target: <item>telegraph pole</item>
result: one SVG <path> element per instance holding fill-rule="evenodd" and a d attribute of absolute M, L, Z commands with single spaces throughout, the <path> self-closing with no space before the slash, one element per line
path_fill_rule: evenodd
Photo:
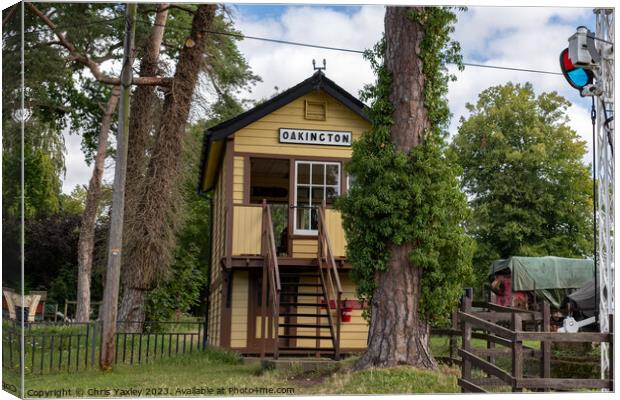
<path fill-rule="evenodd" d="M 134 44 L 137 3 L 126 3 L 126 10 L 123 65 L 120 79 L 121 87 L 115 173 L 110 226 L 109 243 L 107 255 L 107 267 L 102 309 L 102 344 L 100 360 L 100 367 L 104 370 L 110 370 L 114 362 L 114 356 L 120 277 L 124 208 L 125 184 L 129 127 L 130 91 L 133 77 L 131 61 Z"/>

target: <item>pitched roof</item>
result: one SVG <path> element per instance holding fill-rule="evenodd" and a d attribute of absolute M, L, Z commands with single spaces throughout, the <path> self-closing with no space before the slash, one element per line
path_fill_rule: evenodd
<path fill-rule="evenodd" d="M 212 151 L 213 142 L 223 140 L 237 131 L 306 94 L 313 91 L 319 90 L 323 91 L 336 99 L 366 121 L 371 121 L 364 110 L 365 105 L 355 97 L 327 77 L 320 69 L 307 79 L 270 99 L 243 113 L 206 130 L 204 134 L 202 156 L 200 166 L 199 192 L 208 192 L 215 187 L 217 176 L 211 177 L 210 182 L 205 182 L 205 176 L 207 168 L 207 163 L 212 162 L 218 163 L 216 170 L 219 171 L 219 165 L 223 159 L 222 155 Z M 224 152 L 224 146 L 219 145 L 217 152 Z M 210 159 L 217 156 L 216 160 Z"/>

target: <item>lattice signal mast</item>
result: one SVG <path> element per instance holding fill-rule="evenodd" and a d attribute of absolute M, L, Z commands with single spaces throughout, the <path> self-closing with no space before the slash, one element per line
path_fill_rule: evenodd
<path fill-rule="evenodd" d="M 599 324 L 601 332 L 609 332 L 610 328 L 608 315 L 614 314 L 614 245 L 613 235 L 614 221 L 614 132 L 614 9 L 599 9 L 594 10 L 596 17 L 596 24 L 595 45 L 600 56 L 600 68 L 594 70 L 596 82 L 602 92 L 596 96 L 597 104 L 596 137 L 598 186 L 597 205 L 598 229 L 598 255 L 599 265 L 598 272 Z M 601 378 L 605 377 L 609 370 L 610 362 L 607 342 L 601 345 Z"/>
<path fill-rule="evenodd" d="M 594 34 L 584 27 L 579 27 L 574 35 L 569 38 L 569 47 L 561 53 L 560 62 L 565 77 L 572 86 L 580 91 L 582 96 L 592 96 L 596 104 L 594 142 L 597 185 L 596 202 L 596 214 L 597 242 L 595 259 L 597 263 L 596 299 L 598 303 L 598 321 L 601 332 L 609 332 L 610 326 L 609 315 L 614 313 L 614 246 L 613 237 L 614 215 L 614 91 L 614 9 L 597 8 L 593 11 L 596 15 L 596 30 Z M 607 343 L 601 343 L 601 377 L 605 378 L 609 371 L 610 362 Z"/>

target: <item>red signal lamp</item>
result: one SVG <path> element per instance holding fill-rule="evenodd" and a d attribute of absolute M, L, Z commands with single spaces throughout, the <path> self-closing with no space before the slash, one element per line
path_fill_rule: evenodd
<path fill-rule="evenodd" d="M 585 69 L 579 66 L 575 66 L 569 56 L 568 47 L 560 53 L 560 62 L 561 70 L 565 78 L 571 86 L 581 92 L 585 87 L 593 83 L 593 73 L 589 69 Z"/>

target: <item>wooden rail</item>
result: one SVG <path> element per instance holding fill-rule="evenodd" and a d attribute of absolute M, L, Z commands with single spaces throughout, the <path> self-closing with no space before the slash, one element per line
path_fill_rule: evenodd
<path fill-rule="evenodd" d="M 337 265 L 335 261 L 331 243 L 326 227 L 325 220 L 325 201 L 318 210 L 318 232 L 317 257 L 321 282 L 324 287 L 324 292 L 326 295 L 325 301 L 327 305 L 328 320 L 329 324 L 335 352 L 334 356 L 337 361 L 340 357 L 341 319 L 341 299 L 343 291 L 339 277 Z M 330 308 L 332 296 L 334 297 L 336 305 L 336 317 L 335 328 Z"/>
<path fill-rule="evenodd" d="M 279 311 L 281 288 L 280 276 L 270 207 L 264 199 L 262 204 L 263 210 L 261 245 L 261 249 L 264 260 L 263 267 L 263 273 L 262 288 L 263 298 L 261 302 L 261 337 L 262 339 L 261 358 L 265 358 L 267 337 L 274 337 L 273 352 L 275 360 L 279 355 Z M 269 328 L 270 334 L 266 336 L 265 326 L 267 318 L 270 322 Z M 271 300 L 270 304 L 271 308 L 269 318 L 267 315 L 267 298 Z"/>
<path fill-rule="evenodd" d="M 613 333 L 580 332 L 576 333 L 568 333 L 550 332 L 550 311 L 548 303 L 544 303 L 542 312 L 526 312 L 526 310 L 489 307 L 485 304 L 485 308 L 503 313 L 511 313 L 511 329 L 500 326 L 488 320 L 497 320 L 493 313 L 472 311 L 471 299 L 463 298 L 461 309 L 456 315 L 461 326 L 462 347 L 459 351 L 461 358 L 461 378 L 457 381 L 463 392 L 485 392 L 484 385 L 509 385 L 514 393 L 524 389 L 538 391 L 588 389 L 613 389 L 613 373 L 609 374 L 610 379 L 595 379 L 551 378 L 550 368 L 551 358 L 551 342 L 605 342 L 610 343 L 609 349 L 613 349 Z M 524 376 L 524 356 L 536 357 L 540 359 L 540 377 Z M 526 332 L 522 330 L 524 320 L 530 319 L 530 315 L 542 317 L 541 332 Z M 487 349 L 476 349 L 471 347 L 471 339 L 477 335 L 472 329 L 481 329 L 487 333 L 483 335 L 487 340 Z M 501 355 L 511 355 L 511 371 L 506 371 L 495 364 L 495 357 Z M 540 351 L 523 345 L 523 340 L 532 340 L 541 342 Z M 487 373 L 487 378 L 475 380 L 472 376 L 473 367 Z M 452 336 L 455 332 L 455 328 L 438 331 Z M 501 348 L 494 348 L 495 343 L 507 347 Z M 493 346 L 489 346 L 492 338 Z M 500 320 L 506 320 L 503 315 Z M 609 318 L 613 322 L 613 315 Z"/>

